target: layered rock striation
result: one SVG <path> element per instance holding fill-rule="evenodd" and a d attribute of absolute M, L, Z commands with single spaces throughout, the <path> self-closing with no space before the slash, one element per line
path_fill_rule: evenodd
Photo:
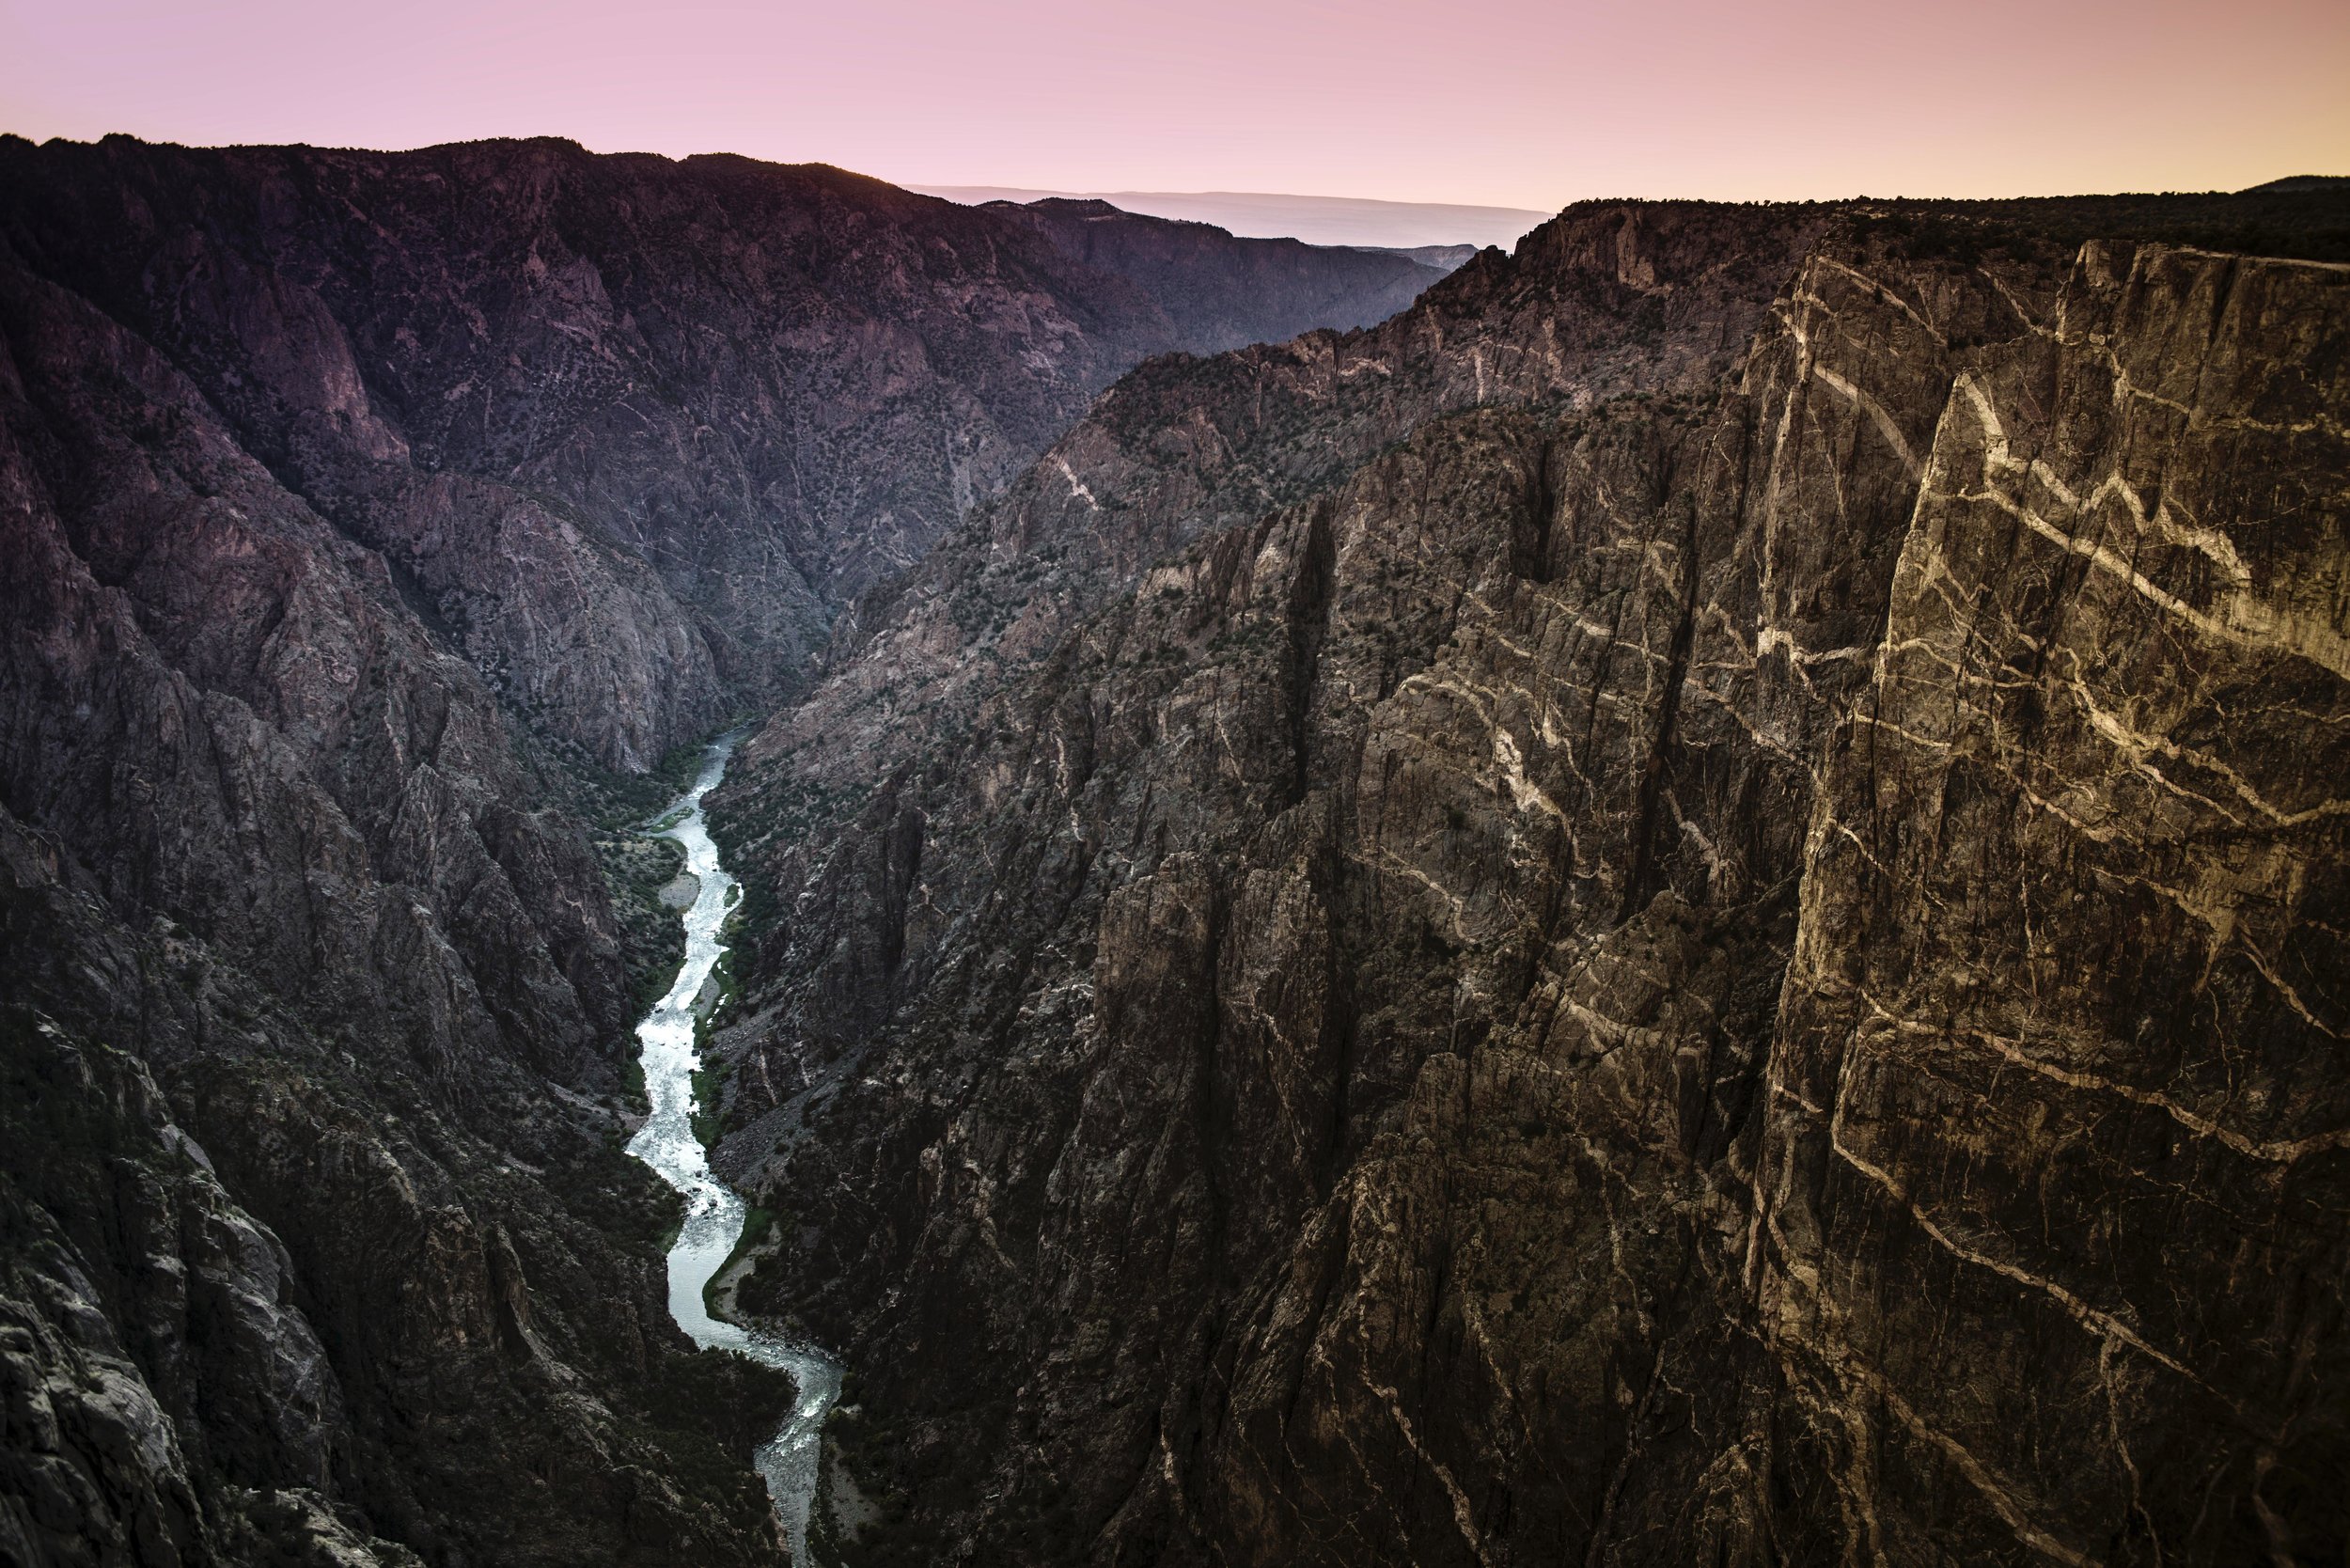
<path fill-rule="evenodd" d="M 789 753 L 788 776 L 837 792 L 885 774 L 933 731 L 967 729 L 974 709 L 1125 590 L 1148 565 L 1208 530 L 1245 525 L 1273 507 L 1335 485 L 1364 461 L 1436 416 L 1482 405 L 1582 405 L 1613 394 L 1694 392 L 1717 381 L 1765 316 L 1775 289 L 1830 216 L 1825 209 L 1602 203 L 1575 209 L 1527 238 L 1514 256 L 1489 250 L 1394 318 L 1364 332 L 1323 332 L 1208 358 L 1155 360 L 1125 377 L 993 504 L 978 510 L 910 572 L 866 595 L 837 627 L 829 666 L 806 700 L 784 711 L 751 747 L 751 760 Z M 825 743 L 846 730 L 861 738 L 855 754 Z"/>
<path fill-rule="evenodd" d="M 2350 1532 L 2337 1492 L 2343 1113 L 2342 765 L 2350 269 L 2128 239 L 2149 211 L 2147 207 L 1710 213 L 1712 262 L 1675 275 L 1667 316 L 1743 266 L 1768 279 L 1727 350 L 1649 335 L 1585 398 L 1573 380 L 1446 414 L 1441 353 L 1377 396 L 1431 409 L 1395 446 L 1242 521 L 1165 494 L 1183 432 L 1247 422 L 1247 397 L 1198 394 L 1093 471 L 1072 460 L 1164 372 L 1139 370 L 981 520 L 1017 593 L 981 638 L 950 631 L 966 582 L 922 572 L 847 645 L 810 708 L 770 728 L 719 819 L 767 881 L 725 1163 L 793 1223 L 741 1299 L 828 1335 L 866 1380 L 837 1441 L 866 1492 L 901 1502 L 861 1534 L 868 1560 L 1464 1562 L 2327 1560 Z M 1423 336 L 1451 307 L 1544 345 L 1584 300 L 1568 287 L 1507 328 L 1531 258 L 1667 222 L 1622 209 L 1572 212 L 1505 268 L 1485 258 L 1379 333 Z M 1090 533 L 1018 528 L 1053 483 L 1091 492 Z M 872 745 L 887 770 L 861 779 L 799 729 L 813 715 Z M 1186 369 L 1255 390 L 1254 368 L 1312 340 Z"/>
<path fill-rule="evenodd" d="M 813 1332 L 853 1364 L 817 1537 L 870 1562 L 2322 1561 L 2342 1550 L 2343 942 L 2350 284 L 2335 193 L 1998 204 L 1588 204 L 1428 290 L 1406 259 L 1318 252 L 1078 207 L 962 210 L 829 170 L 504 143 L 402 153 L 0 144 L 0 1556 L 38 1563 L 776 1561 L 775 1522 L 744 1459 L 790 1390 L 686 1345 L 666 1316 L 656 1253 L 673 1209 L 621 1152 L 628 1024 L 661 957 L 661 863 L 580 816 L 725 716 L 815 684 L 747 746 L 713 814 L 747 886 L 717 1155 L 773 1222 L 736 1299 Z"/>

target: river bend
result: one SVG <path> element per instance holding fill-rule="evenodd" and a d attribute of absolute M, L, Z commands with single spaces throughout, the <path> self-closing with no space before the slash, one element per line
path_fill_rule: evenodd
<path fill-rule="evenodd" d="M 701 808 L 704 795 L 721 779 L 735 743 L 728 738 L 713 745 L 693 787 L 670 809 L 683 814 L 660 831 L 685 848 L 687 871 L 699 880 L 698 893 L 683 917 L 687 952 L 675 982 L 636 1028 L 650 1115 L 627 1148 L 686 1199 L 687 1215 L 667 1259 L 669 1309 L 677 1323 L 699 1346 L 731 1351 L 789 1372 L 800 1388 L 797 1405 L 781 1429 L 754 1456 L 790 1540 L 794 1561 L 804 1561 L 807 1527 L 817 1489 L 822 1421 L 841 1391 L 841 1368 L 813 1347 L 782 1341 L 710 1315 L 703 1289 L 731 1255 L 745 1223 L 745 1203 L 735 1191 L 715 1178 L 694 1129 L 692 1076 L 699 1063 L 695 1045 L 694 1002 L 725 950 L 719 937 L 737 884 L 722 868 Z"/>

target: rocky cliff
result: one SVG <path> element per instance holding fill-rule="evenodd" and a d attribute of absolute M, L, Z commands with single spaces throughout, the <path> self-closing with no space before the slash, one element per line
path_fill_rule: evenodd
<path fill-rule="evenodd" d="M 679 1551 L 743 1564 L 778 1560 L 765 1498 L 741 1454 L 785 1392 L 736 1368 L 703 1366 L 666 1317 L 656 1245 L 669 1208 L 617 1146 L 628 996 L 604 892 L 581 831 L 516 754 L 496 697 L 411 607 L 387 566 L 282 486 L 166 357 L 83 300 L 16 267 L 0 267 L 0 930 L 9 1009 L 0 1019 L 0 1378 L 7 1389 L 0 1555 L 24 1563 L 664 1561 Z"/>
<path fill-rule="evenodd" d="M 1513 257 L 1490 250 L 1391 320 L 1365 332 L 1324 332 L 1210 358 L 1152 361 L 1123 379 L 994 504 L 978 510 L 909 572 L 866 596 L 837 628 L 832 663 L 807 699 L 783 713 L 751 748 L 753 761 L 789 752 L 795 759 L 775 775 L 836 792 L 880 776 L 934 729 L 964 729 L 977 703 L 1022 672 L 1133 582 L 1142 568 L 1206 530 L 1246 524 L 1271 507 L 1337 483 L 1363 461 L 1438 415 L 1490 403 L 1575 404 L 1637 389 L 1666 393 L 1709 387 L 1763 319 L 1775 290 L 1827 217 L 1824 209 L 1609 204 L 1578 208 L 1527 238 Z M 855 730 L 865 745 L 849 756 L 823 738 Z"/>
<path fill-rule="evenodd" d="M 658 1256 L 671 1200 L 623 1155 L 630 1023 L 676 932 L 647 886 L 666 877 L 619 825 L 659 795 L 642 776 L 672 747 L 791 682 L 839 598 L 912 554 L 1046 443 L 1114 375 L 1146 354 L 1382 314 L 1435 274 L 1404 259 L 1242 243 L 1213 229 L 1120 218 L 1124 249 L 1090 262 L 1033 227 L 822 168 L 592 156 L 567 143 L 489 144 L 401 154 L 0 142 L 0 902 L 9 1013 L 0 1020 L 0 1376 L 7 1389 L 0 1558 L 21 1562 L 773 1562 L 779 1541 L 747 1453 L 774 1429 L 789 1389 L 759 1371 L 695 1355 L 666 1319 Z"/>
<path fill-rule="evenodd" d="M 623 1154 L 626 1027 L 658 951 L 658 862 L 583 825 L 676 742 L 818 671 L 713 808 L 747 891 L 718 1154 L 774 1223 L 737 1299 L 841 1348 L 857 1375 L 829 1437 L 827 1549 L 872 1562 L 2323 1562 L 2344 1550 L 2342 1354 L 2345 727 L 2350 727 L 2350 273 L 2338 193 L 2053 203 L 1591 204 L 1462 268 L 1387 321 L 1201 356 L 1167 351 L 1376 314 L 1414 274 L 1076 210 L 964 211 L 826 169 L 590 155 L 556 142 L 376 153 L 0 144 L 0 1556 L 31 1563 L 775 1562 L 775 1524 L 744 1458 L 788 1392 L 752 1368 L 690 1354 L 663 1311 L 657 1251 L 672 1209 Z"/>
<path fill-rule="evenodd" d="M 1440 274 L 1402 258 L 1232 238 L 1221 230 L 1120 213 L 1099 224 L 961 207 L 839 171 L 726 158 L 597 157 L 560 141 L 467 144 L 400 155 L 281 148 L 195 150 L 115 138 L 94 145 L 0 140 L 0 236 L 19 266 L 87 298 L 171 358 L 282 482 L 385 559 L 507 698 L 606 766 L 635 770 L 742 701 L 791 690 L 838 604 L 910 563 L 971 504 L 1015 474 L 1116 375 L 1147 355 L 1377 319 Z"/>
<path fill-rule="evenodd" d="M 1367 339 L 1330 337 L 1135 375 L 894 596 L 869 601 L 809 708 L 776 720 L 721 809 L 764 925 L 724 1161 L 791 1223 L 741 1299 L 827 1335 L 864 1379 L 835 1446 L 875 1512 L 848 1549 L 866 1560 L 1218 1562 L 2329 1561 L 2350 1534 L 2339 1493 L 2342 1140 L 2344 658 L 2350 268 L 2160 243 L 2280 219 L 2211 202 L 1573 211 L 1510 259 L 1483 258 Z M 2326 255 L 2342 213 L 2316 198 L 2270 231 Z"/>

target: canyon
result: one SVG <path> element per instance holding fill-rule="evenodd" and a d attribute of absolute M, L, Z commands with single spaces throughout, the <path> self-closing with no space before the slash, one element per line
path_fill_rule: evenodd
<path fill-rule="evenodd" d="M 591 156 L 566 143 L 491 144 L 407 154 L 25 143 L 0 139 L 0 811 L 8 986 L 7 1433 L 0 1550 L 23 1561 L 779 1561 L 782 1545 L 748 1456 L 792 1403 L 789 1383 L 728 1356 L 697 1356 L 667 1314 L 659 1259 L 675 1203 L 621 1149 L 633 1121 L 631 1021 L 678 962 L 652 893 L 675 870 L 629 829 L 682 785 L 663 759 L 790 685 L 830 602 L 1023 459 L 1120 368 L 1186 340 L 1140 285 L 1067 257 L 1032 228 L 830 170 Z M 1308 293 L 1211 313 L 1301 327 L 1435 274 L 1402 259 L 1333 252 L 1327 279 L 1286 247 L 1234 244 L 1237 287 L 1269 248 Z"/>
<path fill-rule="evenodd" d="M 700 741 L 751 720 L 707 817 L 743 899 L 699 911 L 731 949 L 697 1008 L 710 1167 L 748 1202 L 711 1295 L 749 1329 L 838 1357 L 804 1558 L 845 1563 L 2312 1562 L 2342 1555 L 2350 1083 L 2334 1054 L 2350 1024 L 2350 198 L 2330 188 L 2013 202 L 1586 203 L 1452 270 L 1058 201 L 959 207 L 833 169 L 486 142 L 399 154 L 0 141 L 0 1560 L 36 1563 L 782 1562 L 788 1548 L 752 1460 L 807 1390 L 679 1330 L 660 1262 L 686 1212 L 626 1151 L 647 1110 L 632 1029 L 677 973 L 676 853 L 645 830 L 694 780 Z"/>

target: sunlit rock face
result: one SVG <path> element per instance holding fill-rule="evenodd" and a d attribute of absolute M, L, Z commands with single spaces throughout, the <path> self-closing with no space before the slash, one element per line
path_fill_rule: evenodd
<path fill-rule="evenodd" d="M 2045 333 L 1957 381 L 1932 447 L 1871 681 L 1826 746 L 1754 1192 L 1760 1329 L 1827 1484 L 1888 1553 L 1997 1560 L 2321 1560 L 2342 1541 L 2340 1267 L 2350 1087 L 2332 1054 L 2350 1017 L 2343 767 L 2350 762 L 2350 562 L 2342 497 L 2350 467 L 2350 271 L 2191 253 L 2090 246 Z M 1964 1512 L 1926 1507 L 1929 1486 L 1964 1500 Z"/>
<path fill-rule="evenodd" d="M 824 687 L 752 747 L 715 814 L 748 871 L 759 966 L 721 1164 L 799 1223 L 791 1265 L 743 1298 L 819 1325 L 869 1382 L 843 1451 L 910 1510 L 887 1540 L 1010 1560 L 1463 1562 L 2323 1560 L 2342 1542 L 2340 1307 L 2344 884 L 2350 272 L 2156 243 L 2089 243 L 2022 206 L 1920 222 L 1862 210 L 1719 219 L 1714 262 L 1777 269 L 1720 362 L 1676 356 L 1669 305 L 1608 389 L 1431 417 L 1292 503 L 1230 522 L 1203 498 L 1246 459 L 1250 353 L 1208 362 L 1129 434 L 1111 433 L 1161 372 L 1138 371 L 971 528 L 994 530 L 986 574 L 925 572 L 840 649 Z M 1416 333 L 1480 287 L 1539 344 L 1594 296 L 1673 276 L 1621 210 L 1606 274 L 1548 302 L 1466 270 L 1370 339 Z M 1453 362 L 1438 357 L 1379 395 L 1431 398 Z M 1588 210 L 1527 243 L 1581 256 Z M 870 777 L 839 759 L 842 733 L 888 760 Z M 1039 497 L 1091 525 L 1027 531 Z"/>

